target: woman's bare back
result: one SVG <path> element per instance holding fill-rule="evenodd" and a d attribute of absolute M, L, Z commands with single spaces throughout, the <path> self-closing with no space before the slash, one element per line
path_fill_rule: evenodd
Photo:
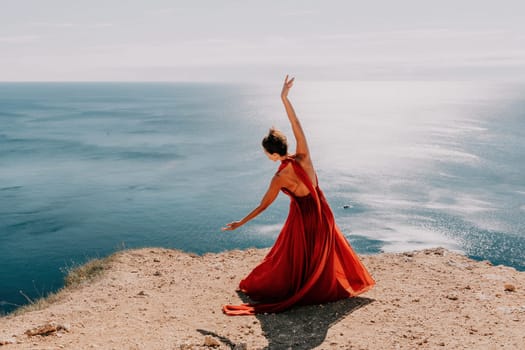
<path fill-rule="evenodd" d="M 296 196 L 299 197 L 307 196 L 310 192 L 306 184 L 304 184 L 295 172 L 290 161 L 278 174 L 281 178 L 284 184 L 283 188 L 284 187 Z M 305 171 L 309 177 L 315 189 L 317 186 L 317 178 L 314 170 L 310 160 L 310 162 L 305 161 L 299 157 L 291 157 L 292 161 L 296 161 Z M 306 163 L 306 167 L 302 164 Z"/>

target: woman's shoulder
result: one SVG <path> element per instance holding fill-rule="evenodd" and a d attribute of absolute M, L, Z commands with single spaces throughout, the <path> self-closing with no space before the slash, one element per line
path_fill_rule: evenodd
<path fill-rule="evenodd" d="M 302 168 L 307 169 L 312 169 L 313 171 L 313 165 L 311 159 L 308 154 L 295 154 L 291 156 L 290 155 L 290 159 L 294 161 L 295 163 L 300 165 Z"/>
<path fill-rule="evenodd" d="M 294 161 L 293 159 L 289 158 L 282 160 L 277 172 L 276 175 L 280 175 L 288 173 L 290 168 L 292 168 L 292 164 Z"/>
<path fill-rule="evenodd" d="M 312 165 L 310 160 L 303 157 L 299 155 L 291 155 L 282 161 L 277 174 L 281 174 L 287 176 L 285 175 L 296 173 L 297 168 L 300 168 L 308 173 L 310 171 L 315 172 Z"/>
<path fill-rule="evenodd" d="M 302 163 L 308 158 L 307 155 L 303 154 L 295 153 L 297 154 L 288 155 L 286 159 L 282 162 L 290 163 L 288 162 L 293 162 L 301 164 Z"/>

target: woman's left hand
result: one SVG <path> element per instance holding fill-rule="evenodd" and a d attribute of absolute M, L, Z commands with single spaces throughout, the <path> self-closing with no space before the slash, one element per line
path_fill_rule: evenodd
<path fill-rule="evenodd" d="M 239 221 L 236 221 L 229 223 L 224 227 L 223 226 L 222 231 L 233 230 L 234 230 L 242 225 L 243 224 Z"/>

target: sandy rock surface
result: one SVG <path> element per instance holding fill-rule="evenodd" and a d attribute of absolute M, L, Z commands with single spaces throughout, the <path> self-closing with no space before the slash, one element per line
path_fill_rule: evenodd
<path fill-rule="evenodd" d="M 266 254 L 267 250 L 234 251 L 198 256 L 173 250 L 154 248 L 120 252 L 102 276 L 86 284 L 61 292 L 59 301 L 42 310 L 0 318 L 0 349 L 291 349 L 525 349 L 525 272 L 518 272 L 509 267 L 493 266 L 486 262 L 478 262 L 440 248 L 406 253 L 363 256 L 362 260 L 376 280 L 376 287 L 362 296 L 329 304 L 295 308 L 285 313 L 232 318 L 221 313 L 221 304 L 241 303 L 243 297 L 234 292 L 238 283 Z"/>

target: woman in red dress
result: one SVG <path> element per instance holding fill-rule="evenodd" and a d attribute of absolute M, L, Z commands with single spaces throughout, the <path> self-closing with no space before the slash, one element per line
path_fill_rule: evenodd
<path fill-rule="evenodd" d="M 280 131 L 272 128 L 262 143 L 265 152 L 269 159 L 282 162 L 259 206 L 241 220 L 229 223 L 223 230 L 233 230 L 248 222 L 267 208 L 275 199 L 281 190 L 291 198 L 289 215 L 273 247 L 260 264 L 246 277 L 240 283 L 238 288 L 255 302 L 250 304 L 222 306 L 225 314 L 232 315 L 251 315 L 259 313 L 280 312 L 294 305 L 316 304 L 338 300 L 360 294 L 371 288 L 375 282 L 335 223 L 334 216 L 318 184 L 304 132 L 288 97 L 288 93 L 295 79 L 286 77 L 281 94 L 282 100 L 296 140 L 296 152 L 292 155 L 288 153 L 286 138 Z"/>

